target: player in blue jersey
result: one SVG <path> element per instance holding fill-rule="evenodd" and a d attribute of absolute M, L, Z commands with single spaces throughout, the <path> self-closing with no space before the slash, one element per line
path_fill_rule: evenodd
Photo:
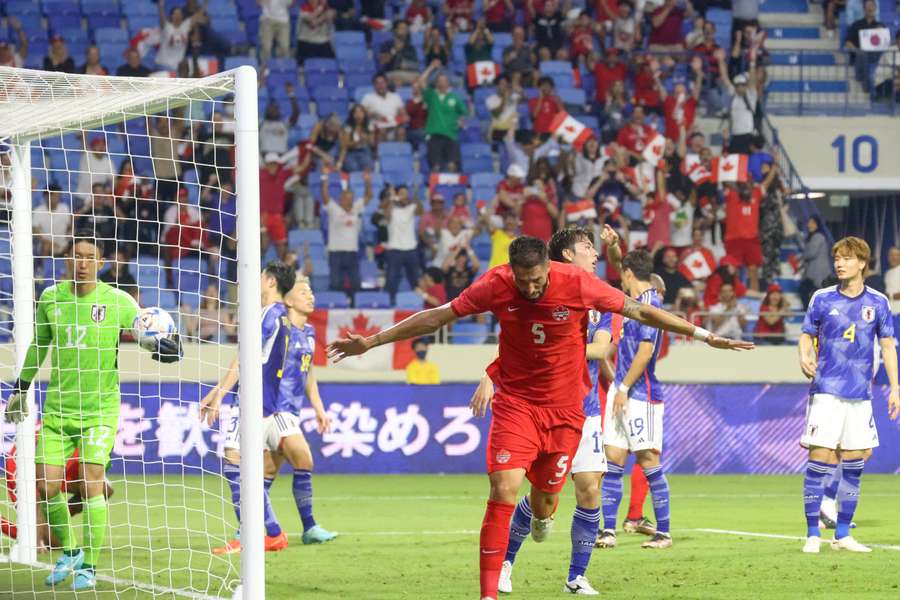
<path fill-rule="evenodd" d="M 600 514 L 600 484 L 606 471 L 606 460 L 603 447 L 598 389 L 601 364 L 610 353 L 609 314 L 590 310 L 586 324 L 587 362 L 592 388 L 583 400 L 585 417 L 580 444 L 573 460 L 571 472 L 575 486 L 576 506 L 571 528 L 572 549 L 568 576 L 564 588 L 565 592 L 582 595 L 598 595 L 585 576 L 599 528 Z M 573 264 L 590 273 L 594 272 L 599 256 L 593 244 L 591 232 L 583 228 L 571 227 L 556 232 L 549 243 L 549 256 L 551 260 Z M 525 495 L 519 502 L 513 515 L 505 559 L 502 566 L 499 584 L 499 592 L 511 593 L 513 564 L 520 547 L 532 529 L 533 520 L 529 496 Z M 482 416 L 493 395 L 493 385 L 489 377 L 484 376 L 473 398 L 473 408 L 478 416 Z M 541 527 L 538 522 L 534 534 L 535 542 L 543 541 L 549 533 L 549 527 Z"/>
<path fill-rule="evenodd" d="M 863 283 L 870 256 L 869 246 L 864 240 L 848 236 L 834 244 L 832 254 L 839 284 L 818 290 L 810 300 L 799 343 L 800 366 L 804 374 L 812 379 L 805 430 L 800 443 L 810 450 L 803 490 L 807 527 L 807 539 L 802 550 L 807 553 L 818 553 L 822 542 L 819 521 L 825 479 L 836 467 L 839 448 L 842 474 L 837 493 L 838 508 L 835 534 L 831 544 L 832 549 L 859 552 L 872 552 L 850 535 L 850 526 L 859 498 L 861 477 L 865 460 L 879 444 L 872 408 L 872 383 L 876 367 L 876 351 L 880 349 L 890 385 L 888 404 L 890 419 L 895 420 L 900 413 L 900 387 L 891 311 L 887 297 Z"/>
<path fill-rule="evenodd" d="M 289 331 L 287 311 L 283 301 L 284 297 L 294 286 L 296 279 L 296 270 L 285 262 L 275 261 L 268 264 L 261 273 L 262 333 L 263 405 L 271 407 L 277 400 Z M 236 401 L 231 410 L 229 421 L 225 424 L 224 455 L 223 473 L 229 484 L 236 517 L 240 523 L 240 453 L 239 406 Z M 221 381 L 200 401 L 200 419 L 213 426 L 218 418 L 221 405 L 224 398 L 239 381 L 239 361 L 235 358 Z M 267 477 L 276 471 L 269 452 L 266 448 L 264 458 L 266 475 L 264 505 L 266 529 L 265 547 L 267 551 L 278 551 L 287 547 L 288 541 L 276 518 L 269 499 L 269 489 L 274 478 Z M 225 546 L 212 550 L 216 554 L 228 554 L 240 552 L 240 539 L 230 540 Z M 267 428 L 274 427 L 273 422 L 268 422 Z"/>
<path fill-rule="evenodd" d="M 655 373 L 655 367 L 662 340 L 662 331 L 630 319 L 625 319 L 619 344 L 614 382 L 610 389 L 606 406 L 604 440 L 608 465 L 608 472 L 602 486 L 604 527 L 597 544 L 601 547 L 614 547 L 616 543 L 615 523 L 623 492 L 624 466 L 629 452 L 634 453 L 647 478 L 653 500 L 656 522 L 656 533 L 641 547 L 650 548 L 668 548 L 673 544 L 669 531 L 669 487 L 660 461 L 663 427 L 663 392 Z M 649 253 L 642 249 L 627 253 L 622 260 L 622 283 L 624 291 L 639 302 L 656 307 L 662 306 L 660 298 L 651 282 L 653 262 Z"/>

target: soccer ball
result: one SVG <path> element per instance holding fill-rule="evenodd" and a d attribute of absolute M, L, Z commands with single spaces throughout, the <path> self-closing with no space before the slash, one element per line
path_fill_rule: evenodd
<path fill-rule="evenodd" d="M 143 308 L 135 320 L 133 328 L 134 337 L 141 347 L 148 351 L 152 351 L 156 350 L 157 344 L 157 340 L 162 337 L 166 337 L 176 333 L 176 326 L 174 321 L 170 314 L 162 308 L 156 307 Z"/>

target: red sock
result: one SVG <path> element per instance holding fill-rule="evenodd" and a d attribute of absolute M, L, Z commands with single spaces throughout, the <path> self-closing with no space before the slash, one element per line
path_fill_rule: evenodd
<path fill-rule="evenodd" d="M 632 468 L 631 479 L 631 486 L 629 510 L 627 518 L 631 520 L 640 519 L 643 515 L 643 506 L 649 490 L 648 482 L 642 468 L 636 462 Z"/>
<path fill-rule="evenodd" d="M 17 526 L 9 521 L 5 517 L 0 516 L 0 531 L 9 537 L 13 539 L 17 539 Z"/>
<path fill-rule="evenodd" d="M 509 534 L 510 521 L 516 505 L 488 500 L 480 535 L 480 580 L 481 598 L 497 598 L 499 577 L 507 546 Z"/>

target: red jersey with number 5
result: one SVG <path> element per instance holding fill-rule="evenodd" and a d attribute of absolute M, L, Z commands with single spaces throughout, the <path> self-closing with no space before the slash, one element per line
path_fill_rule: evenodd
<path fill-rule="evenodd" d="M 596 277 L 573 265 L 550 262 L 549 281 L 544 293 L 538 301 L 530 301 L 522 296 L 515 284 L 511 267 L 507 264 L 492 268 L 451 302 L 451 309 L 459 317 L 492 311 L 500 323 L 499 357 L 486 370 L 499 392 L 544 408 L 579 408 L 591 385 L 585 358 L 585 334 L 588 310 L 594 309 L 605 312 L 621 312 L 625 302 L 624 294 Z"/>

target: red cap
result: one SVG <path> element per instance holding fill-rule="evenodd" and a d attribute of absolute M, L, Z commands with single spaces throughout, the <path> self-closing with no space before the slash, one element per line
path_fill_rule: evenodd
<path fill-rule="evenodd" d="M 725 255 L 720 261 L 720 266 L 726 266 L 730 265 L 736 267 L 736 268 L 740 267 L 740 262 L 734 257 L 730 255 Z"/>
<path fill-rule="evenodd" d="M 777 283 L 772 283 L 768 285 L 767 289 L 767 293 L 768 293 L 782 292 L 782 287 Z"/>
<path fill-rule="evenodd" d="M 188 190 L 185 188 L 180 188 L 178 194 L 179 197 L 187 197 L 188 195 Z"/>

